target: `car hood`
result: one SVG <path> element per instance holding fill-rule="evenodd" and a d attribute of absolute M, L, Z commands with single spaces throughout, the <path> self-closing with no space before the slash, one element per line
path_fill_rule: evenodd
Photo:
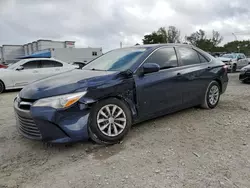
<path fill-rule="evenodd" d="M 1 68 L 0 70 L 0 74 L 4 73 L 8 73 L 12 71 L 13 71 L 13 70 L 5 68 Z"/>
<path fill-rule="evenodd" d="M 248 66 L 243 67 L 243 69 L 247 69 L 250 70 L 250 65 L 246 65 Z"/>
<path fill-rule="evenodd" d="M 218 58 L 222 61 L 229 61 L 234 59 L 232 58 L 220 57 Z"/>
<path fill-rule="evenodd" d="M 94 88 L 104 84 L 110 81 L 118 75 L 118 72 L 110 71 L 101 71 L 83 70 L 76 69 L 60 74 L 40 80 L 33 83 L 23 88 L 19 94 L 20 97 L 24 99 L 36 100 L 42 98 L 43 98 L 71 93 L 79 91 L 83 91 L 89 88 L 90 87 Z"/>

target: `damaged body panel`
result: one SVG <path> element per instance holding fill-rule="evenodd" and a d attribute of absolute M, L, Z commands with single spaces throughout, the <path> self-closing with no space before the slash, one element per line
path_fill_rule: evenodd
<path fill-rule="evenodd" d="M 25 87 L 14 100 L 14 108 L 16 113 L 17 125 L 19 132 L 28 138 L 47 142 L 58 143 L 63 143 L 87 140 L 90 138 L 96 142 L 105 143 L 116 143 L 124 137 L 128 132 L 132 124 L 190 107 L 201 105 L 207 108 L 213 108 L 218 104 L 220 94 L 224 93 L 226 89 L 228 81 L 227 71 L 224 64 L 203 51 L 189 45 L 175 44 L 157 44 L 153 45 L 146 45 L 127 48 L 123 48 L 111 51 L 97 58 L 88 64 L 82 69 L 73 70 L 37 81 Z"/>
<path fill-rule="evenodd" d="M 14 106 L 16 112 L 18 128 L 23 135 L 29 138 L 54 143 L 62 143 L 73 142 L 81 140 L 89 140 L 88 129 L 88 123 L 91 106 L 101 100 L 112 97 L 122 100 L 128 105 L 134 118 L 137 114 L 135 96 L 135 87 L 133 77 L 131 76 L 124 75 L 118 72 L 94 71 L 74 70 L 63 74 L 47 78 L 24 88 L 19 94 L 18 99 L 15 99 Z M 87 91 L 87 94 L 83 97 L 77 103 L 66 109 L 59 110 L 51 107 L 40 107 L 32 106 L 35 102 L 43 96 L 43 98 L 56 95 L 76 92 L 80 92 L 82 91 Z M 20 104 L 21 101 L 31 101 L 31 104 L 28 110 L 24 109 Z M 36 127 L 26 126 L 23 124 L 32 119 Z M 36 132 L 31 129 L 35 129 L 39 130 L 39 136 L 34 135 Z M 94 73 L 91 78 L 89 72 Z M 80 80 L 78 79 L 86 77 L 85 79 Z M 20 119 L 25 119 L 24 122 Z"/>

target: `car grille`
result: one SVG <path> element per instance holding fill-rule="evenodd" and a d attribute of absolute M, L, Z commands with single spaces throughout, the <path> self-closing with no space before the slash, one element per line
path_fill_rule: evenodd
<path fill-rule="evenodd" d="M 39 128 L 36 125 L 33 119 L 30 117 L 26 115 L 25 116 L 20 113 L 16 112 L 17 124 L 19 130 L 23 135 L 32 139 L 40 139 L 42 138 L 41 135 Z M 33 103 L 33 102 L 27 100 L 21 99 L 17 102 L 19 103 L 18 107 L 23 110 L 27 111 L 28 114 L 29 112 L 29 111 Z"/>
<path fill-rule="evenodd" d="M 21 115 L 17 114 L 17 121 L 18 121 L 17 125 L 20 131 L 25 135 L 34 139 L 41 139 L 41 134 L 33 119 L 20 116 Z"/>

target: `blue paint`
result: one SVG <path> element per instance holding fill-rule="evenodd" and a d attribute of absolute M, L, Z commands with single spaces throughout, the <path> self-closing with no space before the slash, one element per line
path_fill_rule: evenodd
<path fill-rule="evenodd" d="M 42 140 L 55 143 L 73 142 L 83 140 L 89 140 L 88 127 L 89 119 L 93 107 L 96 102 L 109 98 L 117 98 L 125 103 L 131 111 L 133 123 L 139 122 L 162 115 L 201 104 L 205 94 L 208 84 L 213 80 L 218 80 L 222 87 L 221 93 L 225 92 L 228 81 L 228 77 L 223 63 L 218 61 L 204 52 L 196 49 L 200 53 L 211 58 L 210 62 L 191 65 L 189 66 L 182 66 L 182 62 L 178 61 L 178 66 L 174 68 L 161 70 L 154 64 L 158 62 L 150 62 L 151 64 L 147 66 L 142 66 L 142 62 L 153 52 L 159 48 L 164 47 L 175 47 L 177 52 L 180 45 L 171 44 L 167 45 L 146 45 L 146 51 L 139 55 L 141 56 L 130 66 L 129 71 L 115 71 L 93 70 L 74 70 L 47 78 L 33 83 L 25 87 L 19 94 L 21 100 L 37 101 L 42 98 L 72 93 L 76 92 L 87 91 L 86 95 L 81 98 L 77 103 L 65 109 L 54 109 L 50 107 L 31 107 L 30 111 L 24 112 L 15 103 L 15 111 L 33 119 L 42 134 Z M 137 56 L 139 52 L 124 57 L 114 64 L 114 69 L 118 69 L 125 63 Z M 148 70 L 148 74 L 145 74 L 143 67 Z M 178 52 L 176 57 L 180 60 Z M 189 45 L 181 45 L 189 48 Z"/>
<path fill-rule="evenodd" d="M 17 58 L 20 59 L 35 58 L 51 58 L 51 54 L 50 50 L 45 50 L 47 51 L 41 51 L 33 53 L 33 54 L 21 57 Z"/>

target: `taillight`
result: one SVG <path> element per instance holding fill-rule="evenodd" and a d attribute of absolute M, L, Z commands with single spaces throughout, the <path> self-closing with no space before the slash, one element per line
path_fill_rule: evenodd
<path fill-rule="evenodd" d="M 226 72 L 228 69 L 228 65 L 224 65 L 223 68 Z"/>

